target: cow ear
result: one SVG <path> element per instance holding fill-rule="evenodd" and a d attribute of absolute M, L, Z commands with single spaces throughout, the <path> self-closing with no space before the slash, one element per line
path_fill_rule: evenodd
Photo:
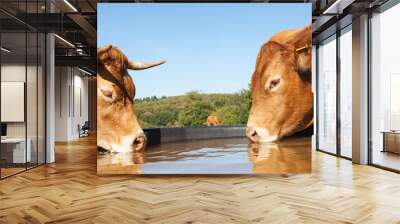
<path fill-rule="evenodd" d="M 301 51 L 303 52 L 296 52 L 296 62 L 297 68 L 300 73 L 306 73 L 311 72 L 311 47 L 310 47 L 306 50 Z"/>
<path fill-rule="evenodd" d="M 309 74 L 311 71 L 311 56 L 312 52 L 311 47 L 312 49 L 311 40 L 311 25 L 309 25 L 303 29 L 297 36 L 297 38 L 295 38 L 291 44 L 294 46 L 296 62 L 297 68 L 300 73 L 304 73 Z"/>

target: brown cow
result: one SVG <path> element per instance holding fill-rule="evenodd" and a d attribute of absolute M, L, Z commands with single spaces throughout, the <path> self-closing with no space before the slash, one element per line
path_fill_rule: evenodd
<path fill-rule="evenodd" d="M 164 63 L 166 61 L 161 61 L 150 63 L 138 63 L 130 60 L 118 49 L 109 45 L 98 49 L 97 62 L 98 60 L 97 85 L 97 107 L 98 115 L 97 146 L 106 150 L 116 152 L 130 152 L 144 149 L 147 140 L 139 124 L 134 111 L 134 106 L 135 86 L 131 77 L 128 73 L 128 69 L 137 70 L 141 70 L 153 67 Z"/>
<path fill-rule="evenodd" d="M 208 116 L 207 119 L 207 126 L 216 126 L 220 124 L 217 116 Z"/>
<path fill-rule="evenodd" d="M 257 58 L 256 68 L 253 74 L 251 83 L 252 93 L 252 105 L 247 125 L 246 134 L 251 141 L 256 142 L 271 142 L 300 131 L 312 125 L 313 121 L 313 98 L 311 86 L 311 25 L 301 29 L 286 30 L 275 35 L 266 43 L 262 47 Z"/>

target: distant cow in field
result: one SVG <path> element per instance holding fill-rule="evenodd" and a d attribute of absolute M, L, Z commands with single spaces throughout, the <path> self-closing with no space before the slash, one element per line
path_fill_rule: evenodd
<path fill-rule="evenodd" d="M 216 126 L 220 124 L 220 123 L 217 116 L 208 116 L 207 119 L 207 126 Z"/>
<path fill-rule="evenodd" d="M 251 79 L 252 99 L 252 104 L 247 126 L 246 134 L 252 142 L 271 142 L 279 139 L 284 136 L 288 136 L 305 129 L 313 124 L 313 98 L 311 86 L 311 25 L 301 29 L 286 30 L 275 35 L 266 43 L 262 46 L 257 58 L 256 67 Z"/>
<path fill-rule="evenodd" d="M 135 70 L 141 70 L 153 67 L 164 63 L 166 61 L 159 61 L 151 63 L 140 63 L 129 60 L 120 50 L 115 47 L 109 45 L 98 49 L 97 56 L 98 65 L 97 70 L 97 109 L 98 115 L 97 146 L 106 150 L 116 152 L 130 152 L 144 149 L 147 141 L 145 136 L 138 122 L 134 109 L 135 86 L 131 77 L 128 73 L 128 69 Z"/>

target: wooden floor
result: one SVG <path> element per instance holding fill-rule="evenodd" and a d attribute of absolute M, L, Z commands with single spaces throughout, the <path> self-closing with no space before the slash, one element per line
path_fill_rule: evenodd
<path fill-rule="evenodd" d="M 375 223 L 400 223 L 400 175 L 368 166 L 352 165 L 350 161 L 340 159 L 323 153 L 313 152 L 313 173 L 286 177 L 278 175 L 264 175 L 252 176 L 248 175 L 224 176 L 96 176 L 96 150 L 94 138 L 87 138 L 81 141 L 57 145 L 57 163 L 37 168 L 0 181 L 0 223 L 166 223 Z"/>
<path fill-rule="evenodd" d="M 17 167 L 19 168 L 1 168 L 1 173 L 2 177 L 6 177 L 17 173 L 22 172 L 26 170 L 25 167 L 21 168 Z"/>
<path fill-rule="evenodd" d="M 382 166 L 391 168 L 396 170 L 400 170 L 400 154 L 392 153 L 393 152 L 388 152 L 374 151 L 373 158 L 373 159 L 374 164 L 380 165 Z"/>

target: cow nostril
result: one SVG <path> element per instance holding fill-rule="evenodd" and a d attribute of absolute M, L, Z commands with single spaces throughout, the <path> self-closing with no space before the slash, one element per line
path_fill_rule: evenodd
<path fill-rule="evenodd" d="M 258 142 L 258 138 L 259 138 L 257 131 L 254 129 L 256 128 L 250 127 L 247 128 L 247 132 L 246 134 L 250 141 L 254 142 Z"/>
<path fill-rule="evenodd" d="M 142 143 L 142 139 L 141 138 L 137 138 L 134 140 L 134 144 L 138 144 Z"/>
<path fill-rule="evenodd" d="M 134 146 L 135 151 L 143 150 L 145 148 L 146 142 L 146 137 L 143 135 L 138 135 L 140 136 L 136 137 L 133 143 L 133 148 Z"/>

